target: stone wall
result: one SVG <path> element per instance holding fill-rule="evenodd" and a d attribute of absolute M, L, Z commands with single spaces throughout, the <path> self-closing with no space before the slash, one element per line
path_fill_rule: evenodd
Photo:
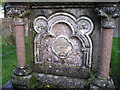
<path fill-rule="evenodd" d="M 1 18 L 0 21 L 0 34 L 1 32 L 0 37 L 3 37 L 11 33 L 12 31 L 12 20 L 8 18 Z"/>

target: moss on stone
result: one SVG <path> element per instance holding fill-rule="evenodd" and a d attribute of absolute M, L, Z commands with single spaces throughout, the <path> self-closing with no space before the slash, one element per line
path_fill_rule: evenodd
<path fill-rule="evenodd" d="M 56 64 L 46 61 L 43 62 L 39 63 L 35 65 L 35 71 L 37 72 L 49 74 L 61 75 L 59 76 L 63 75 L 61 76 L 65 75 L 64 76 L 81 78 L 89 78 L 90 70 L 86 69 L 88 68 L 82 69 L 82 67 L 78 66 L 74 66 L 70 65 L 69 67 L 69 65 L 61 64 Z"/>
<path fill-rule="evenodd" d="M 29 80 L 28 88 L 34 88 L 38 86 L 39 82 L 38 82 L 36 77 L 34 76 L 36 75 L 32 75 L 30 79 Z"/>

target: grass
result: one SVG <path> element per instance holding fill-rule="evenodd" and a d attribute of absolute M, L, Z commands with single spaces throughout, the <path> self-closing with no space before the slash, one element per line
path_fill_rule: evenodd
<path fill-rule="evenodd" d="M 2 57 L 2 77 L 3 75 L 2 80 L 2 84 L 3 84 L 9 80 L 10 79 L 10 75 L 14 72 L 13 71 L 15 68 L 17 64 L 17 62 L 16 51 L 15 51 L 11 53 L 6 56 Z M 15 49 L 15 46 L 6 46 L 8 47 L 4 46 L 2 48 L 2 53 L 4 54 L 10 51 Z"/>
<path fill-rule="evenodd" d="M 2 57 L 2 84 L 4 84 L 8 81 L 10 80 L 10 75 L 12 75 L 13 71 L 13 69 L 14 71 L 17 65 L 17 58 L 16 51 L 13 52 L 7 55 Z M 14 46 L 5 46 L 3 42 L 2 47 L 2 55 L 7 53 L 11 51 L 16 49 L 16 47 Z M 25 45 L 26 43 L 25 47 L 26 45 L 26 55 L 27 63 L 29 58 L 28 55 L 28 45 L 27 41 L 28 43 L 28 38 L 25 38 L 25 43 L 26 41 Z"/>
<path fill-rule="evenodd" d="M 14 72 L 12 71 L 16 68 L 17 62 L 16 51 L 15 51 L 10 54 L 2 58 L 2 80 L 3 80 L 2 84 L 4 84 L 8 81 L 10 80 L 10 75 Z M 112 65 L 111 71 L 115 74 L 117 79 L 118 79 L 119 85 L 120 83 L 120 64 L 119 66 L 120 62 L 120 57 L 117 55 L 120 55 L 120 45 L 117 44 L 120 44 L 120 38 L 114 38 L 113 41 L 112 55 L 111 58 L 111 67 Z M 15 46 L 4 46 L 3 44 L 2 51 L 3 51 L 2 54 L 4 54 L 12 50 L 16 49 Z M 28 54 L 29 56 L 28 51 L 28 45 L 27 41 L 28 43 L 28 38 L 25 38 L 26 46 L 26 52 L 27 62 L 29 62 L 29 57 Z"/>
<path fill-rule="evenodd" d="M 2 64 L 2 58 L 0 56 L 0 85 L 2 85 L 2 66 L 1 68 Z M 0 55 L 2 55 L 2 38 L 0 38 L 0 49 L 1 47 L 0 51 Z"/>
<path fill-rule="evenodd" d="M 111 60 L 111 65 L 112 69 L 111 67 L 112 74 L 113 72 L 116 77 L 118 81 L 119 87 L 120 85 L 120 38 L 114 38 L 113 43 L 112 53 Z"/>

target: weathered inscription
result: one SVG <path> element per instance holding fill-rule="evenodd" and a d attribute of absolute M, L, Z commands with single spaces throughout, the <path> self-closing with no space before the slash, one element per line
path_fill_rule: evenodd
<path fill-rule="evenodd" d="M 59 57 L 62 58 L 67 58 L 67 57 L 72 51 L 73 47 L 71 43 L 64 37 L 59 37 L 54 43 L 52 47 L 54 48 L 52 48 L 54 53 Z"/>

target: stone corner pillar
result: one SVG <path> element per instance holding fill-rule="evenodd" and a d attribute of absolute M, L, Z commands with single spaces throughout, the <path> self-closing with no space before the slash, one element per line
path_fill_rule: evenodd
<path fill-rule="evenodd" d="M 93 81 L 93 86 L 99 88 L 115 88 L 114 84 L 112 80 L 109 75 L 110 61 L 111 57 L 112 43 L 114 30 L 116 27 L 116 20 L 120 15 L 120 13 L 116 4 L 99 4 L 97 9 L 96 10 L 101 19 L 101 41 L 100 56 L 99 64 L 97 76 Z"/>
<path fill-rule="evenodd" d="M 25 17 L 29 12 L 28 8 L 26 6 L 16 5 L 9 5 L 5 7 L 7 16 L 13 19 L 13 29 L 15 33 L 16 49 L 17 53 L 17 57 L 18 65 L 16 69 L 15 71 L 14 69 L 14 75 L 19 76 L 25 76 L 31 73 L 31 69 L 27 66 L 29 65 L 26 65 L 26 60 L 25 49 L 24 34 L 24 27 L 25 23 L 24 19 Z"/>

